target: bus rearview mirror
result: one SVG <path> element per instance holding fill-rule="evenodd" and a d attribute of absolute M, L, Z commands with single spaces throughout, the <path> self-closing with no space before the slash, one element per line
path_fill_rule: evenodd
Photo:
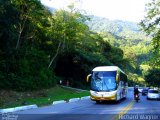
<path fill-rule="evenodd" d="M 87 74 L 86 82 L 90 82 L 89 81 L 91 77 L 91 74 L 89 74 L 88 76 Z"/>
<path fill-rule="evenodd" d="M 116 81 L 118 84 L 119 80 L 119 74 L 117 74 L 116 77 Z"/>

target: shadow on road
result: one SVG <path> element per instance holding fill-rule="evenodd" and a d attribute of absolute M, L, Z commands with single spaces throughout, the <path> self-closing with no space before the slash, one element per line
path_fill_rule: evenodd
<path fill-rule="evenodd" d="M 125 98 L 122 99 L 118 101 L 99 101 L 94 104 L 99 104 L 97 105 L 101 104 L 103 105 L 106 104 L 112 105 L 115 104 L 119 104 L 125 101 L 127 99 Z"/>

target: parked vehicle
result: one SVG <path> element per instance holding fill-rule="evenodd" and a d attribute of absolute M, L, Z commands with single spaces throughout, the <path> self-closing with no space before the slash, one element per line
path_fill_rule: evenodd
<path fill-rule="evenodd" d="M 146 89 L 145 87 L 142 91 L 142 95 L 147 95 L 148 91 L 147 87 Z"/>
<path fill-rule="evenodd" d="M 159 90 L 149 89 L 147 94 L 147 98 L 148 100 L 151 99 L 158 99 L 156 100 L 160 99 L 160 95 L 158 91 Z"/>

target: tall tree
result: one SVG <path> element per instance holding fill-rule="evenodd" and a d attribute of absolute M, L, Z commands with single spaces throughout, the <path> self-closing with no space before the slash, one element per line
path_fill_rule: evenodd
<path fill-rule="evenodd" d="M 86 19 L 85 15 L 84 17 L 80 12 L 74 10 L 72 6 L 70 6 L 70 11 L 60 10 L 56 11 L 53 15 L 53 17 L 54 23 L 52 27 L 52 31 L 54 35 L 54 39 L 56 39 L 52 42 L 56 44 L 56 48 L 57 48 L 54 53 L 55 54 L 51 54 L 52 57 L 48 66 L 49 69 L 50 67 L 55 60 L 59 53 L 66 51 L 68 51 L 68 52 L 73 50 L 76 49 L 83 40 L 84 39 L 81 39 L 88 30 L 88 27 L 84 23 Z"/>
<path fill-rule="evenodd" d="M 156 59 L 154 59 L 155 65 L 156 65 L 160 66 L 160 8 L 159 10 L 160 6 L 160 1 L 158 0 L 152 0 L 151 2 L 146 5 L 146 10 L 147 14 L 144 20 L 142 20 L 140 24 L 145 32 L 149 35 L 151 35 L 153 38 L 153 43 L 155 55 Z"/>

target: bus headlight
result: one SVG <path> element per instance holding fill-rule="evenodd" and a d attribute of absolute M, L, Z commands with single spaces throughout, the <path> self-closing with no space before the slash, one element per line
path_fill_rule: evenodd
<path fill-rule="evenodd" d="M 112 91 L 114 92 L 109 92 L 109 94 L 110 96 L 115 95 L 117 91 Z"/>
<path fill-rule="evenodd" d="M 98 93 L 95 91 L 90 91 L 91 95 L 96 96 L 97 96 Z"/>

